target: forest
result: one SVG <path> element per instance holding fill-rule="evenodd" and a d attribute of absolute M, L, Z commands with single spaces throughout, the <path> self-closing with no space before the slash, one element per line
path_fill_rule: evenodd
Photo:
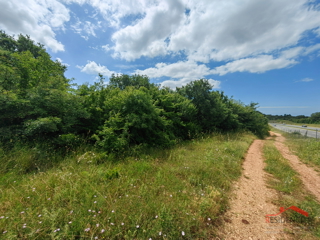
<path fill-rule="evenodd" d="M 107 82 L 103 75 L 98 74 L 100 81 L 90 84 L 74 84 L 72 79 L 67 79 L 64 74 L 67 68 L 58 61 L 54 61 L 46 51 L 44 45 L 35 42 L 27 35 L 11 36 L 0 30 L 0 139 L 2 146 L 9 148 L 18 143 L 32 147 L 36 144 L 44 143 L 54 149 L 72 149 L 83 143 L 92 145 L 106 153 L 118 154 L 142 147 L 148 147 L 167 148 L 179 142 L 196 138 L 204 134 L 215 132 L 225 132 L 250 131 L 261 138 L 268 135 L 268 119 L 257 110 L 257 102 L 246 105 L 227 96 L 223 92 L 214 91 L 208 80 L 204 79 L 195 80 L 180 88 L 172 89 L 152 83 L 148 76 L 120 74 L 111 76 Z"/>

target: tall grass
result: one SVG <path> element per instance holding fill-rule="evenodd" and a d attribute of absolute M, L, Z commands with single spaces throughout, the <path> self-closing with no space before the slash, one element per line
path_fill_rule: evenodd
<path fill-rule="evenodd" d="M 278 198 L 274 201 L 281 207 L 286 208 L 292 206 L 296 206 L 308 212 L 310 216 L 305 217 L 293 211 L 286 211 L 284 214 L 289 221 L 299 226 L 291 232 L 297 236 L 306 236 L 310 233 L 320 238 L 320 205 L 312 195 L 304 189 L 304 187 L 297 173 L 293 170 L 288 162 L 278 151 L 273 144 L 273 141 L 269 140 L 264 147 L 264 153 L 266 165 L 265 170 L 273 176 L 268 179 L 269 186 L 279 191 Z"/>
<path fill-rule="evenodd" d="M 215 235 L 217 219 L 228 207 L 228 197 L 232 183 L 241 175 L 241 164 L 245 153 L 254 138 L 252 134 L 242 133 L 235 133 L 226 135 L 217 134 L 187 143 L 183 143 L 171 149 L 163 150 L 151 149 L 148 153 L 144 152 L 136 153 L 135 157 L 127 157 L 119 161 L 112 161 L 93 149 L 81 149 L 69 154 L 64 158 L 60 153 L 55 160 L 55 153 L 50 153 L 47 160 L 51 162 L 51 168 L 29 172 L 22 169 L 32 164 L 35 154 L 33 149 L 17 149 L 8 154 L 2 149 L 1 165 L 6 167 L 6 171 L 0 172 L 0 238 L 9 239 L 207 239 Z"/>

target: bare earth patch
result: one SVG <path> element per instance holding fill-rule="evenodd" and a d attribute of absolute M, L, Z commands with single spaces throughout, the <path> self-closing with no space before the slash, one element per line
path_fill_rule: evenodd
<path fill-rule="evenodd" d="M 273 133 L 271 134 L 277 135 L 275 145 L 279 151 L 283 156 L 285 158 L 288 160 L 292 168 L 300 175 L 300 179 L 301 179 L 306 189 L 310 191 L 317 199 L 320 203 L 320 177 L 318 172 L 317 172 L 312 168 L 301 162 L 297 156 L 292 154 L 289 149 L 284 143 L 285 139 L 281 134 L 271 132 Z"/>
<path fill-rule="evenodd" d="M 234 194 L 234 198 L 231 199 L 230 210 L 225 214 L 224 219 L 225 223 L 220 234 L 222 239 L 275 239 L 292 239 L 292 236 L 284 232 L 284 228 L 292 228 L 287 224 L 277 224 L 267 223 L 265 215 L 270 214 L 275 214 L 279 213 L 279 208 L 270 202 L 273 200 L 277 199 L 277 191 L 266 187 L 266 181 L 267 173 L 263 170 L 265 166 L 262 152 L 264 141 L 262 140 L 255 140 L 249 149 L 243 164 L 243 173 L 240 179 L 235 186 Z"/>

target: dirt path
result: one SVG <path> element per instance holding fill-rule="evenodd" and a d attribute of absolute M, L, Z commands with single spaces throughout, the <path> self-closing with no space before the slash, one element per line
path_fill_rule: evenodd
<path fill-rule="evenodd" d="M 277 135 L 275 145 L 279 151 L 289 162 L 292 168 L 300 175 L 300 179 L 301 179 L 306 189 L 310 191 L 317 199 L 320 203 L 320 177 L 318 172 L 317 172 L 312 168 L 301 162 L 297 156 L 292 154 L 289 149 L 284 143 L 285 139 L 281 134 L 271 132 L 273 133 L 271 134 Z"/>
<path fill-rule="evenodd" d="M 290 235 L 283 233 L 284 228 L 290 227 L 287 224 L 275 225 L 266 222 L 265 216 L 268 214 L 275 214 L 279 213 L 279 208 L 271 203 L 272 200 L 277 199 L 277 191 L 266 187 L 266 180 L 267 174 L 264 170 L 264 160 L 262 156 L 263 140 L 255 140 L 249 149 L 243 165 L 243 174 L 239 181 L 235 186 L 235 197 L 231 201 L 231 208 L 225 215 L 225 225 L 221 233 L 221 239 L 273 239 L 292 239 Z"/>

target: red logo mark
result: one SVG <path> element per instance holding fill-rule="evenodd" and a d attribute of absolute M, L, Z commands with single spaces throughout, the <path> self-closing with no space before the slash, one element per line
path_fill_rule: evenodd
<path fill-rule="evenodd" d="M 308 217 L 309 214 L 307 214 L 309 213 L 295 206 L 292 206 L 286 209 L 284 207 L 280 207 L 280 212 L 277 214 L 267 214 L 266 217 L 266 222 L 269 223 L 270 223 L 270 217 L 272 217 L 277 216 L 290 209 L 295 211 L 307 217 Z"/>

